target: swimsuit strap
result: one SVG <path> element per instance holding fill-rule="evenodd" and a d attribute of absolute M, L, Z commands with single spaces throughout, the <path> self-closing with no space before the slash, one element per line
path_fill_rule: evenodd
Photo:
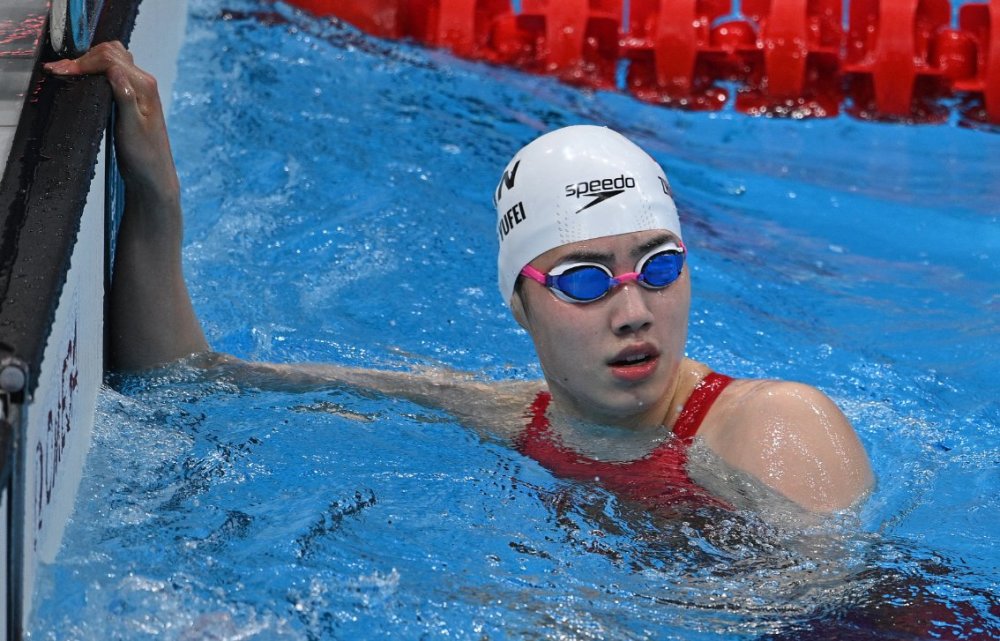
<path fill-rule="evenodd" d="M 551 401 L 551 396 L 549 392 L 543 390 L 538 392 L 525 416 L 528 422 L 524 430 L 519 433 L 515 440 L 517 449 L 523 453 L 529 448 L 535 447 L 540 443 L 550 443 L 551 439 L 547 437 L 551 429 L 547 414 L 547 409 Z"/>
<path fill-rule="evenodd" d="M 702 379 L 689 396 L 674 425 L 673 432 L 680 438 L 686 441 L 690 441 L 696 433 L 705 417 L 722 391 L 734 380 L 730 377 L 712 372 Z"/>
<path fill-rule="evenodd" d="M 538 392 L 530 407 L 528 416 L 531 420 L 528 427 L 536 430 L 543 429 L 548 427 L 547 409 L 551 401 L 551 394 L 544 390 Z"/>

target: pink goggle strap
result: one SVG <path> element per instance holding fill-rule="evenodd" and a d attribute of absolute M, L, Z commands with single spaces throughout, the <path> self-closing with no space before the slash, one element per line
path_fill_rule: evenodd
<path fill-rule="evenodd" d="M 529 265 L 527 265 L 521 270 L 521 274 L 530 278 L 543 285 L 546 285 L 546 275 Z"/>

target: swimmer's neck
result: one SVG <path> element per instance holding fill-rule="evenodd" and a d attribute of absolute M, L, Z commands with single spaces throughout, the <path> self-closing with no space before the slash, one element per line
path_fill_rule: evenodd
<path fill-rule="evenodd" d="M 665 428 L 672 431 L 674 425 L 692 391 L 711 370 L 708 366 L 684 357 L 668 388 L 658 401 L 647 408 L 639 408 L 633 413 L 613 415 L 600 415 L 576 402 L 556 385 L 548 384 L 551 400 L 548 416 L 553 425 L 557 423 L 565 429 L 584 433 L 591 432 L 609 436 L 617 432 L 623 435 L 657 432 Z"/>

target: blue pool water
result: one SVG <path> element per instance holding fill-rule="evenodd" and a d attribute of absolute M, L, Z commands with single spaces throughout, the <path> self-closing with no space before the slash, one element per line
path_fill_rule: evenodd
<path fill-rule="evenodd" d="M 313 19 L 264 0 L 195 0 L 171 123 L 187 215 L 185 261 L 192 295 L 213 347 L 251 360 L 328 362 L 386 368 L 445 365 L 495 379 L 540 377 L 529 339 L 514 323 L 496 293 L 494 233 L 489 195 L 510 153 L 543 130 L 580 121 L 609 124 L 648 148 L 666 168 L 680 200 L 694 283 L 689 355 L 731 375 L 801 379 L 828 392 L 851 418 L 873 459 L 879 486 L 857 513 L 819 524 L 774 523 L 752 513 L 710 513 L 665 522 L 595 486 L 560 480 L 499 442 L 482 439 L 446 414 L 403 401 L 336 387 L 310 392 L 263 391 L 178 366 L 141 378 L 122 379 L 101 394 L 95 440 L 75 513 L 58 564 L 42 569 L 32 639 L 711 639 L 806 638 L 886 638 L 879 625 L 903 638 L 986 638 L 1000 629 L 1000 477 L 1000 373 L 1000 231 L 1000 135 L 958 128 L 871 124 L 845 118 L 798 122 L 667 111 L 615 94 L 580 91 L 547 79 L 455 59 L 445 53 L 369 38 L 344 25 Z M 956 614 L 914 614 L 930 602 Z"/>

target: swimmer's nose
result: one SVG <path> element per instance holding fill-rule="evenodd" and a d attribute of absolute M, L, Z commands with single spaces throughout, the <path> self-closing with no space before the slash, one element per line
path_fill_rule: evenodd
<path fill-rule="evenodd" d="M 610 293 L 612 314 L 611 318 L 612 328 L 616 334 L 625 334 L 638 332 L 651 324 L 654 317 L 652 311 L 648 306 L 643 288 L 634 282 L 625 282 Z"/>

